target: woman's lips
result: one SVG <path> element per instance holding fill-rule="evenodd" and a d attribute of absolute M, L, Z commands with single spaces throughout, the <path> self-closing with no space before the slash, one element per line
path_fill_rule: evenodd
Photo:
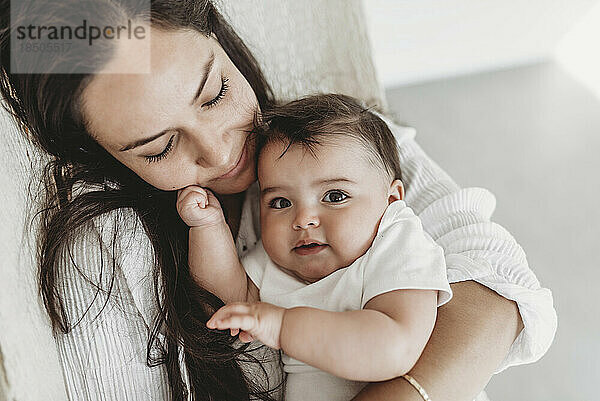
<path fill-rule="evenodd" d="M 328 245 L 326 244 L 312 244 L 308 245 L 305 245 L 297 247 L 293 249 L 297 254 L 302 255 L 313 255 L 318 253 L 322 251 L 328 247 Z"/>
<path fill-rule="evenodd" d="M 239 173 L 245 169 L 247 163 L 248 157 L 247 147 L 247 143 L 245 143 L 243 148 L 239 159 L 235 166 L 233 168 L 223 175 L 218 178 L 221 179 L 225 179 L 237 176 Z"/>

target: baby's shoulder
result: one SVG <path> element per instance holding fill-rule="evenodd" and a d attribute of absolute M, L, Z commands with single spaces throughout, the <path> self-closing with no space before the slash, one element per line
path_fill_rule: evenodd
<path fill-rule="evenodd" d="M 402 200 L 396 200 L 388 205 L 382 217 L 380 225 L 380 229 L 388 225 L 400 222 L 404 222 L 412 220 L 418 220 L 418 218 L 415 214 L 413 210 Z"/>

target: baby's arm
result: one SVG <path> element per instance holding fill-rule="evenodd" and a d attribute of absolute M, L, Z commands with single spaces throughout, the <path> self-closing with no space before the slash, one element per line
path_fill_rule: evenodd
<path fill-rule="evenodd" d="M 256 287 L 247 277 L 238 257 L 233 237 L 224 217 L 223 212 L 217 199 L 211 191 L 195 186 L 189 186 L 179 192 L 177 202 L 177 209 L 181 217 L 190 228 L 189 233 L 189 252 L 188 261 L 191 274 L 197 283 L 219 297 L 226 303 L 238 301 L 253 301 L 258 299 Z"/>
<path fill-rule="evenodd" d="M 269 346 L 277 349 L 281 348 L 289 356 L 337 376 L 352 380 L 365 381 L 382 381 L 403 375 L 411 369 L 418 359 L 429 338 L 434 326 L 437 312 L 437 290 L 396 290 L 376 296 L 368 302 L 363 310 L 340 312 L 333 312 L 305 307 L 286 309 L 265 303 L 237 303 L 225 306 L 215 313 L 207 323 L 208 328 L 225 329 L 240 329 Z"/>

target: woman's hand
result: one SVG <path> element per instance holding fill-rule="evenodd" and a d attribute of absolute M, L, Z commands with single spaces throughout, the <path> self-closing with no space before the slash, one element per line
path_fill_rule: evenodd
<path fill-rule="evenodd" d="M 207 328 L 223 330 L 229 329 L 233 337 L 239 333 L 240 342 L 249 342 L 255 339 L 272 348 L 276 349 L 280 349 L 280 335 L 285 309 L 271 304 L 262 302 L 250 303 L 242 303 L 238 302 L 229 304 L 221 308 L 211 317 L 207 323 Z"/>
<path fill-rule="evenodd" d="M 215 196 L 210 190 L 197 186 L 190 186 L 178 191 L 177 202 L 177 211 L 184 222 L 191 227 L 205 227 L 214 226 L 220 224 L 226 224 L 223 212 L 219 202 Z"/>

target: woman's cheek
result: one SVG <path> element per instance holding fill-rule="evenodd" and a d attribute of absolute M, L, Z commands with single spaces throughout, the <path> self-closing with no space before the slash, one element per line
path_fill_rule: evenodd
<path fill-rule="evenodd" d="M 148 171 L 148 178 L 146 181 L 150 182 L 152 185 L 162 190 L 172 190 L 179 187 L 179 177 L 176 175 L 166 173 L 163 171 L 158 171 Z"/>

